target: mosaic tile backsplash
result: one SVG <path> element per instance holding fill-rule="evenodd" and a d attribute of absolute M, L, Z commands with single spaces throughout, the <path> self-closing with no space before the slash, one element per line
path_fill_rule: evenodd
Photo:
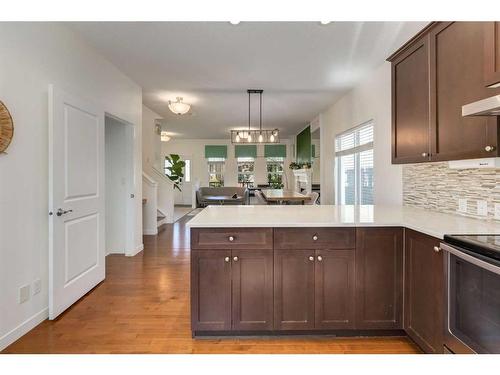
<path fill-rule="evenodd" d="M 472 217 L 487 220 L 494 220 L 494 203 L 500 203 L 500 169 L 450 169 L 447 162 L 403 165 L 403 204 L 407 206 L 420 207 L 442 212 Z M 486 200 L 488 205 L 488 217 L 477 215 L 477 200 Z M 468 199 L 467 213 L 458 213 L 458 199 Z"/>

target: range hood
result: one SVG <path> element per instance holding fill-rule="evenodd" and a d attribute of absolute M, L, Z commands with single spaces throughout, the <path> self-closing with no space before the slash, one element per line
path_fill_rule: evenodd
<path fill-rule="evenodd" d="M 500 94 L 495 96 L 478 101 L 462 106 L 462 117 L 471 116 L 500 116 Z"/>

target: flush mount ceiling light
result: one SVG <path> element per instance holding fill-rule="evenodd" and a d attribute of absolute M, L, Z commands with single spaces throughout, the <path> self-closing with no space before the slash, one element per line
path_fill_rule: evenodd
<path fill-rule="evenodd" d="M 228 21 L 233 25 L 237 25 L 242 21 Z"/>
<path fill-rule="evenodd" d="M 330 21 L 320 21 L 320 24 L 323 25 L 327 25 L 332 22 Z"/>
<path fill-rule="evenodd" d="M 181 97 L 177 97 L 175 102 L 173 102 L 169 100 L 168 102 L 168 106 L 170 110 L 174 113 L 178 115 L 183 115 L 187 113 L 190 109 L 191 105 L 188 104 L 183 102 L 183 98 Z"/>
<path fill-rule="evenodd" d="M 248 96 L 248 129 L 236 130 L 231 130 L 231 143 L 279 143 L 279 129 L 262 129 L 262 98 L 263 90 L 250 89 L 247 90 Z M 260 117 L 259 122 L 259 130 L 251 130 L 251 94 L 259 94 L 259 113 Z"/>
<path fill-rule="evenodd" d="M 168 132 L 166 131 L 161 131 L 160 138 L 162 142 L 168 142 L 171 138 L 168 136 Z"/>

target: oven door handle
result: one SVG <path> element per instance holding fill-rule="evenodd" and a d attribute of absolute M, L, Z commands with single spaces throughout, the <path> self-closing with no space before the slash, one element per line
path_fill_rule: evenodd
<path fill-rule="evenodd" d="M 441 249 L 458 257 L 483 269 L 487 270 L 496 274 L 500 276 L 500 267 L 494 265 L 472 256 L 450 246 L 446 244 L 442 243 L 440 245 Z"/>

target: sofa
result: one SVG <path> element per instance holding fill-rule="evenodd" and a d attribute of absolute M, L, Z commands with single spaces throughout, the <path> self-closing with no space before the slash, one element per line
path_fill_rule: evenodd
<path fill-rule="evenodd" d="M 209 205 L 215 205 L 219 204 L 226 205 L 244 205 L 248 203 L 249 197 L 249 190 L 245 187 L 200 187 L 196 192 L 197 207 L 205 207 Z M 205 198 L 212 196 L 222 197 L 220 200 L 209 200 Z M 236 194 L 239 198 L 231 198 Z"/>

